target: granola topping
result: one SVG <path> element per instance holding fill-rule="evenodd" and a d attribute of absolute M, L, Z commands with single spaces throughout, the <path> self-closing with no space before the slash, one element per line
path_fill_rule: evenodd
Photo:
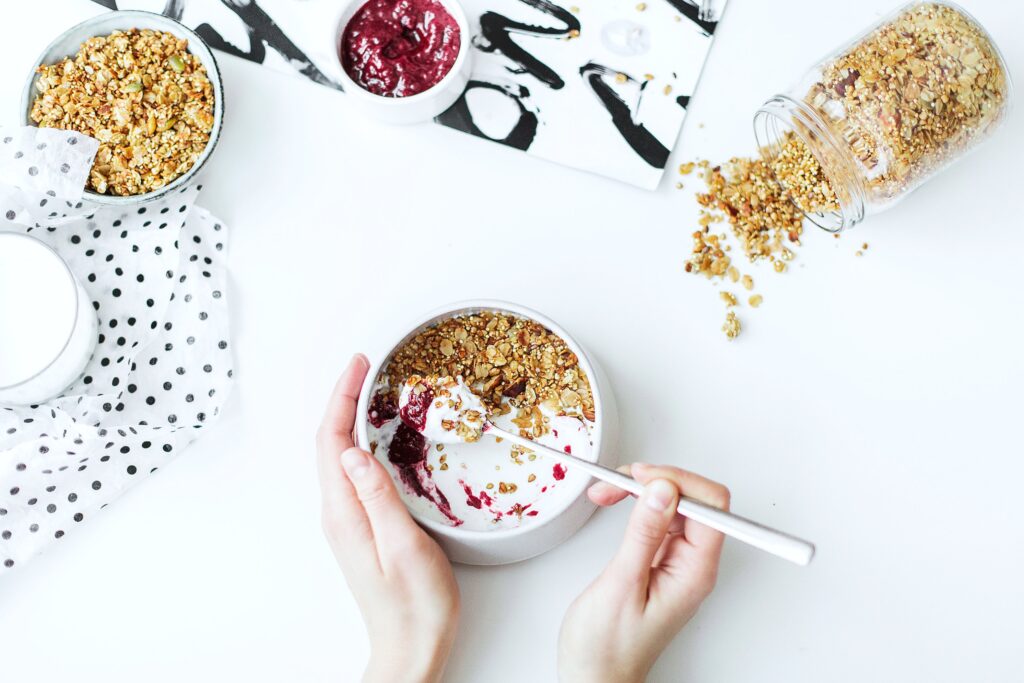
<path fill-rule="evenodd" d="M 140 28 L 86 39 L 75 56 L 55 64 L 38 66 L 37 95 L 29 116 L 39 126 L 78 131 L 101 142 L 86 187 L 95 193 L 125 196 L 148 193 L 163 187 L 190 170 L 207 147 L 214 122 L 214 93 L 205 69 L 197 57 L 188 52 L 188 42 L 169 33 Z"/>
<path fill-rule="evenodd" d="M 595 409 L 589 381 L 576 356 L 563 340 L 536 322 L 508 314 L 482 312 L 473 315 L 447 319 L 417 335 L 396 352 L 384 372 L 389 387 L 401 387 L 411 375 L 461 377 L 466 386 L 480 397 L 490 414 L 501 415 L 513 413 L 521 434 L 531 438 L 542 436 L 545 432 L 541 407 L 555 413 L 579 415 L 591 422 L 595 420 Z"/>

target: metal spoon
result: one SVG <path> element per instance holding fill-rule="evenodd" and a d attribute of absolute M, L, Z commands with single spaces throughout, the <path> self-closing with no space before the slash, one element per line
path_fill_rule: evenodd
<path fill-rule="evenodd" d="M 480 398 L 471 392 L 461 379 L 448 377 L 429 380 L 416 376 L 405 383 L 399 399 L 399 417 L 429 439 L 440 442 L 454 442 L 466 440 L 466 432 L 476 432 L 476 439 L 483 433 L 503 438 L 528 450 L 543 453 L 561 463 L 584 470 L 592 476 L 638 496 L 643 492 L 643 485 L 632 478 L 616 471 L 549 447 L 497 427 L 487 419 L 487 411 Z M 677 509 L 680 514 L 751 545 L 800 565 L 807 565 L 813 557 L 815 548 L 811 543 L 686 497 L 680 497 Z M 442 393 L 443 400 L 435 400 L 435 390 Z"/>
<path fill-rule="evenodd" d="M 681 495 L 677 509 L 679 514 L 719 531 L 724 534 L 767 552 L 802 566 L 808 565 L 814 556 L 815 546 L 807 541 Z M 546 446 L 502 429 L 487 421 L 482 428 L 485 434 L 504 439 L 530 450 L 549 456 L 559 462 L 582 470 L 594 477 L 618 487 L 637 496 L 643 491 L 644 486 L 634 479 L 617 471 Z"/>

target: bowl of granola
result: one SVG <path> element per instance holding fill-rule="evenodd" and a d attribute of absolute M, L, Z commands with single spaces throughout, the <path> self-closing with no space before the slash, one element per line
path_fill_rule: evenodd
<path fill-rule="evenodd" d="M 223 119 L 223 90 L 218 67 L 211 50 L 197 34 L 171 18 L 145 11 L 113 11 L 91 18 L 64 32 L 41 53 L 22 93 L 21 108 L 23 124 L 73 130 L 97 139 L 100 144 L 84 193 L 87 200 L 104 205 L 133 204 L 157 199 L 189 183 L 209 159 L 219 138 Z"/>
<path fill-rule="evenodd" d="M 430 430 L 417 431 L 399 410 L 412 386 L 448 386 L 470 391 L 484 404 L 489 422 L 526 438 L 611 467 L 617 430 L 615 403 L 604 374 L 582 347 L 555 322 L 530 309 L 506 302 L 475 300 L 443 307 L 403 328 L 401 336 L 374 361 L 361 392 L 357 415 L 356 439 L 388 469 L 408 509 L 420 525 L 433 535 L 453 561 L 479 565 L 505 564 L 530 558 L 563 543 L 585 523 L 595 508 L 585 494 L 591 478 L 533 452 L 489 436 L 475 439 L 433 439 Z"/>

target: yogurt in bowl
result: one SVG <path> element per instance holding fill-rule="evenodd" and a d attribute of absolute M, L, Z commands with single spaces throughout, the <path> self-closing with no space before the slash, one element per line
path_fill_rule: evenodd
<path fill-rule="evenodd" d="M 408 508 L 420 524 L 433 534 L 453 560 L 473 564 L 499 564 L 525 559 L 554 547 L 575 532 L 595 510 L 585 494 L 590 477 L 508 442 L 482 435 L 483 420 L 576 456 L 608 465 L 615 428 L 614 403 L 603 376 L 582 349 L 551 321 L 530 310 L 499 302 L 473 302 L 449 307 L 416 323 L 371 371 L 361 395 L 357 430 L 360 443 L 388 468 Z M 478 404 L 488 414 L 476 416 Z"/>

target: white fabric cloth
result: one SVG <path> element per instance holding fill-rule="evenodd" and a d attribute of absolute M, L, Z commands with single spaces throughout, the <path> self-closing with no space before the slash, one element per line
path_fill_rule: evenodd
<path fill-rule="evenodd" d="M 84 183 L 97 147 L 96 140 L 64 130 L 0 127 L 0 231 L 26 232 L 53 247 L 67 262 L 91 298 L 99 319 L 98 344 L 83 374 L 61 396 L 39 406 L 0 408 L 0 576 L 6 575 L 87 520 L 126 489 L 145 478 L 191 443 L 219 414 L 232 384 L 232 354 L 229 342 L 225 260 L 227 229 L 212 214 L 193 205 L 202 186 L 189 186 L 155 202 L 122 208 L 98 207 L 82 199 Z"/>

